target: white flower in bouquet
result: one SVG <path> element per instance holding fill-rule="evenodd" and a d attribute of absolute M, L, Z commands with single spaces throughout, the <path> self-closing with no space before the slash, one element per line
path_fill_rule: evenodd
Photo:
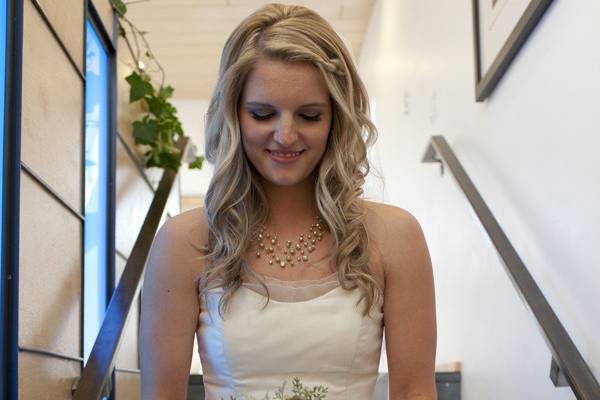
<path fill-rule="evenodd" d="M 271 399 L 268 392 L 265 395 L 264 400 L 325 400 L 328 389 L 327 387 L 321 385 L 315 386 L 311 389 L 307 388 L 301 383 L 299 378 L 294 377 L 292 381 L 292 396 L 285 395 L 284 391 L 287 381 L 284 381 L 282 385 L 276 391 L 273 398 Z M 252 396 L 247 396 L 242 394 L 242 396 L 239 400 L 258 400 Z M 229 400 L 238 400 L 235 396 L 231 396 Z M 221 398 L 221 400 L 227 400 L 222 398 Z"/>

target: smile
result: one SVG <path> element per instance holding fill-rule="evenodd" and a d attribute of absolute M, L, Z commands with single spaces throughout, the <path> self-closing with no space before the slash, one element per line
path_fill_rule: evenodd
<path fill-rule="evenodd" d="M 297 151 L 291 152 L 293 151 L 281 151 L 269 150 L 267 149 L 268 154 L 269 152 L 269 156 L 273 161 L 280 162 L 288 162 L 293 161 L 299 158 L 299 156 L 305 151 L 303 150 Z"/>

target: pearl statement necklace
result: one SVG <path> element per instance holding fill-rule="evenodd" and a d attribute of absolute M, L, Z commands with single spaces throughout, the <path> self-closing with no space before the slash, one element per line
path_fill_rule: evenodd
<path fill-rule="evenodd" d="M 256 258 L 261 258 L 262 254 L 266 254 L 265 258 L 269 265 L 278 264 L 282 269 L 289 265 L 293 267 L 296 263 L 305 263 L 309 261 L 308 253 L 312 253 L 315 249 L 317 243 L 323 239 L 323 233 L 326 229 L 320 217 L 317 216 L 314 223 L 310 226 L 309 232 L 306 236 L 301 233 L 297 242 L 287 241 L 283 247 L 280 243 L 278 237 L 267 232 L 265 225 L 261 226 L 256 236 L 255 240 L 258 246 L 256 253 Z"/>

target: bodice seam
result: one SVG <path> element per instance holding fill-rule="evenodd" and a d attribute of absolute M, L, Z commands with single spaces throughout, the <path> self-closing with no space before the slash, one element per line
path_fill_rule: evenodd
<path fill-rule="evenodd" d="M 343 394 L 346 399 L 348 398 L 348 389 L 350 377 L 354 372 L 354 365 L 356 361 L 357 356 L 363 340 L 364 340 L 364 330 L 366 325 L 365 321 L 370 318 L 367 316 L 361 318 L 361 323 L 358 335 L 358 339 L 355 345 L 354 353 L 352 359 L 350 363 L 350 367 L 347 373 Z M 354 306 L 356 309 L 356 304 Z"/>

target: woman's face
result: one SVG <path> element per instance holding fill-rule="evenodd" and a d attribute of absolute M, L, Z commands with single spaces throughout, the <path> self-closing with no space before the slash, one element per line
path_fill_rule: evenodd
<path fill-rule="evenodd" d="M 329 93 L 321 75 L 313 64 L 302 62 L 287 62 L 261 57 L 246 78 L 238 109 L 243 145 L 247 157 L 266 182 L 278 185 L 294 185 L 303 181 L 309 177 L 325 152 L 332 116 Z"/>

